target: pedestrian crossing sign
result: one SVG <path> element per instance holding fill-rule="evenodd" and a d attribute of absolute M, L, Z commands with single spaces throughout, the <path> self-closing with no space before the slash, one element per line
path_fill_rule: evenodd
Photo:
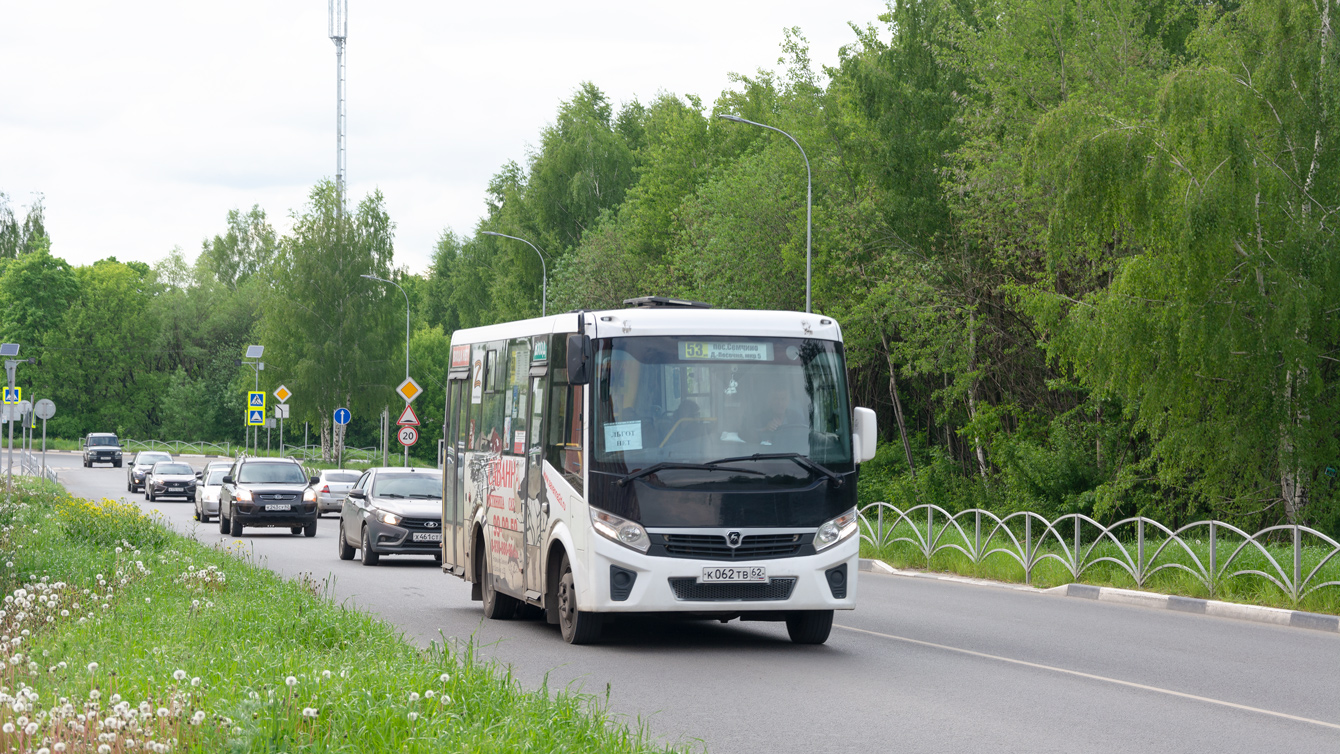
<path fill-rule="evenodd" d="M 263 414 L 266 407 L 266 393 L 262 391 L 248 391 L 249 398 L 248 403 L 249 409 L 259 409 Z"/>
<path fill-rule="evenodd" d="M 15 387 L 13 388 L 4 388 L 4 404 L 17 404 L 21 402 L 21 397 L 22 387 Z"/>
<path fill-rule="evenodd" d="M 265 413 L 263 409 L 249 409 L 247 416 L 247 426 L 265 426 Z"/>

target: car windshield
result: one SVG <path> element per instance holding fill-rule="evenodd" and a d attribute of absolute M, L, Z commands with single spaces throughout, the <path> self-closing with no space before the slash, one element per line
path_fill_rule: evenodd
<path fill-rule="evenodd" d="M 153 473 L 159 475 L 194 475 L 194 470 L 188 464 L 180 463 L 158 463 L 153 468 Z"/>
<path fill-rule="evenodd" d="M 171 460 L 170 454 L 162 453 L 141 453 L 136 457 L 135 464 L 138 466 L 151 466 L 157 463 Z"/>
<path fill-rule="evenodd" d="M 357 481 L 361 474 L 357 472 L 329 472 L 324 475 L 325 482 L 340 483 L 353 483 Z"/>
<path fill-rule="evenodd" d="M 247 463 L 242 465 L 237 482 L 245 484 L 249 483 L 270 484 L 304 484 L 308 481 L 301 467 L 293 463 Z"/>
<path fill-rule="evenodd" d="M 95 436 L 90 438 L 88 444 L 91 446 L 118 446 L 118 439 L 114 436 Z"/>
<path fill-rule="evenodd" d="M 397 474 L 378 474 L 373 487 L 373 497 L 395 497 L 425 499 L 441 499 L 442 477 L 436 474 L 414 473 L 409 474 L 399 473 Z"/>
<path fill-rule="evenodd" d="M 841 343 L 816 339 L 736 337 L 648 337 L 607 338 L 599 342 L 594 461 L 602 472 L 625 473 L 659 464 L 708 464 L 722 459 L 752 456 L 800 456 L 841 472 L 852 469 L 849 412 Z M 808 474 L 802 465 L 774 460 L 765 463 L 767 473 Z"/>
<path fill-rule="evenodd" d="M 207 477 L 206 482 L 206 486 L 215 486 L 222 485 L 222 478 L 227 475 L 227 469 L 219 469 L 210 472 Z"/>

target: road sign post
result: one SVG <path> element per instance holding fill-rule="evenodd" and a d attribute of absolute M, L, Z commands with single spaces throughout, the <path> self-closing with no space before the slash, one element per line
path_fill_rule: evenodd
<path fill-rule="evenodd" d="M 279 403 L 275 407 L 275 412 L 276 416 L 279 420 L 279 433 L 280 455 L 283 458 L 285 449 L 284 439 L 283 420 L 288 417 L 288 411 L 289 407 L 286 404 L 287 399 L 292 396 L 291 391 L 285 386 L 281 384 L 273 393 Z"/>
<path fill-rule="evenodd" d="M 45 456 L 46 450 L 47 420 L 53 417 L 56 409 L 54 402 L 48 399 L 42 399 L 36 402 L 34 409 L 35 416 L 42 420 L 43 435 L 42 448 L 42 473 L 45 478 L 46 466 Z"/>
<path fill-rule="evenodd" d="M 337 408 L 334 412 L 333 418 L 336 425 L 339 438 L 337 444 L 338 451 L 337 464 L 337 468 L 343 468 L 342 460 L 344 433 L 345 427 L 351 419 L 351 412 L 346 408 Z"/>

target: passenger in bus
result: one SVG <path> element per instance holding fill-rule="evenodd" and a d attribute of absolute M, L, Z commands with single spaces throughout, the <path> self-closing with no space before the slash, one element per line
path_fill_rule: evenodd
<path fill-rule="evenodd" d="M 741 434 L 743 440 L 766 445 L 791 444 L 796 434 L 807 432 L 809 426 L 804 413 L 793 397 L 790 386 L 781 381 L 772 381 L 765 384 L 755 393 L 751 408 L 746 414 L 745 429 Z"/>

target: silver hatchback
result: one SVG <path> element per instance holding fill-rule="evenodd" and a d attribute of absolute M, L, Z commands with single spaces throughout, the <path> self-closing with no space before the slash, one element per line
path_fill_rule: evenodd
<path fill-rule="evenodd" d="M 363 472 L 344 470 L 321 470 L 318 476 L 318 481 L 313 486 L 316 491 L 319 514 L 330 512 L 338 513 L 341 509 L 345 495 L 351 490 Z"/>

